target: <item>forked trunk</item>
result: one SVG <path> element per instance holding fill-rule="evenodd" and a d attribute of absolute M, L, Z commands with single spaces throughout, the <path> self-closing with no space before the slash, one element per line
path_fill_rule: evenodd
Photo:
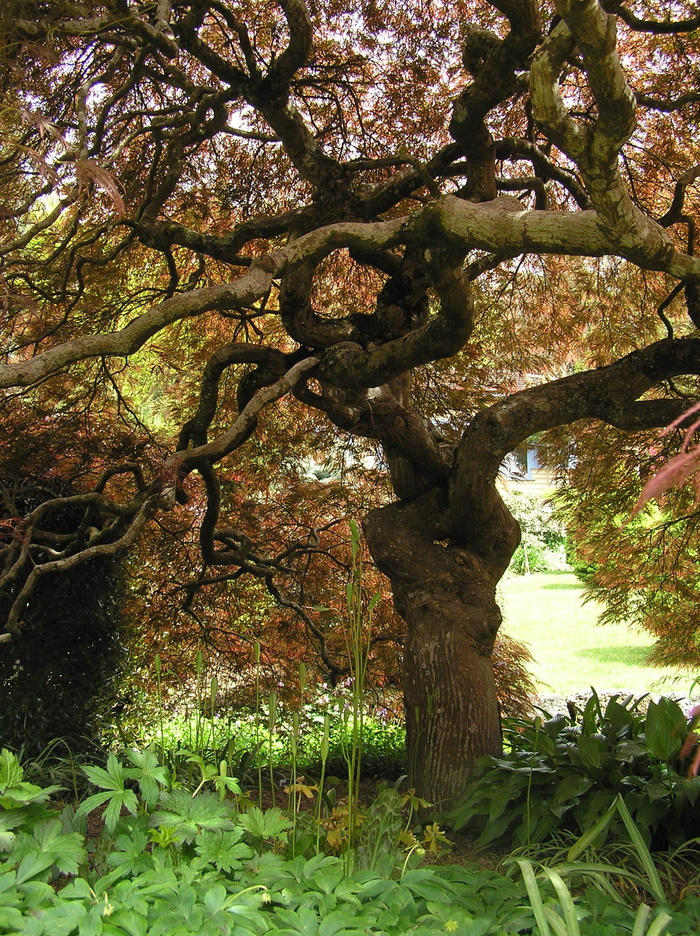
<path fill-rule="evenodd" d="M 450 807 L 466 788 L 468 777 L 478 757 L 487 754 L 498 755 L 501 750 L 500 716 L 490 653 L 502 618 L 495 600 L 495 587 L 503 572 L 503 542 L 512 553 L 518 542 L 517 526 L 501 522 L 498 558 L 490 562 L 470 545 L 450 539 L 438 540 L 443 512 L 441 494 L 435 490 L 410 503 L 389 505 L 370 512 L 364 524 L 368 545 L 378 567 L 391 581 L 395 607 L 408 626 L 404 649 L 403 684 L 406 712 L 409 779 L 416 792 L 442 811 Z"/>

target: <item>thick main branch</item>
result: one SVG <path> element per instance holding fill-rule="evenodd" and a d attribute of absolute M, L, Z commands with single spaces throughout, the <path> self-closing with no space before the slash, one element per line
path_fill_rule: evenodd
<path fill-rule="evenodd" d="M 492 487 L 503 459 L 521 443 L 536 433 L 587 418 L 594 418 L 625 429 L 649 428 L 664 424 L 671 411 L 667 405 L 659 405 L 661 401 L 639 401 L 639 397 L 663 380 L 682 375 L 700 375 L 700 338 L 664 339 L 632 353 L 605 367 L 576 374 L 516 393 L 478 414 L 466 431 L 458 449 L 451 483 L 449 528 L 459 528 L 465 524 L 479 524 L 482 506 L 489 503 L 487 493 Z"/>

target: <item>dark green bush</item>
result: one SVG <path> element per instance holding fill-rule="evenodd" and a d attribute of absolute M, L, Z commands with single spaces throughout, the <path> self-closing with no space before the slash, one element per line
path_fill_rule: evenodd
<path fill-rule="evenodd" d="M 126 594 L 124 573 L 119 560 L 104 557 L 90 560 L 69 571 L 44 577 L 38 581 L 24 615 L 21 638 L 2 645 L 0 656 L 0 743 L 36 755 L 56 738 L 62 738 L 73 751 L 91 749 L 99 736 L 102 719 L 114 702 L 123 672 L 127 623 L 122 609 Z M 70 486 L 15 480 L 13 508 L 26 516 L 47 497 L 47 490 L 62 495 L 72 492 Z M 82 514 L 67 509 L 53 513 L 48 525 L 50 532 L 60 534 L 74 527 Z M 0 632 L 20 585 L 20 581 L 0 595 Z M 0 507 L 0 519 L 7 515 L 7 507 Z"/>
<path fill-rule="evenodd" d="M 452 827 L 476 833 L 481 847 L 500 842 L 516 847 L 543 842 L 560 830 L 584 833 L 609 809 L 617 794 L 621 794 L 647 844 L 654 850 L 675 847 L 700 835 L 700 815 L 697 808 L 700 777 L 685 778 L 687 762 L 679 757 L 689 727 L 679 704 L 665 697 L 642 712 L 639 699 L 613 697 L 603 710 L 595 692 L 581 711 L 571 704 L 569 716 L 539 717 L 533 721 L 507 720 L 504 731 L 509 753 L 500 758 L 482 757 L 466 794 L 448 818 Z M 626 832 L 618 820 L 607 832 L 623 841 Z"/>
<path fill-rule="evenodd" d="M 0 739 L 4 744 L 36 754 L 55 738 L 65 739 L 73 750 L 89 748 L 98 738 L 102 718 L 118 692 L 124 654 L 124 624 L 119 601 L 118 572 L 109 560 L 93 560 L 72 572 L 42 581 L 28 611 L 21 640 L 5 645 L 0 658 Z"/>
<path fill-rule="evenodd" d="M 571 537 L 567 537 L 565 549 L 567 562 L 571 569 L 581 581 L 587 584 L 593 577 L 600 567 L 598 563 L 592 562 L 584 556 L 582 550 L 574 541 Z"/>

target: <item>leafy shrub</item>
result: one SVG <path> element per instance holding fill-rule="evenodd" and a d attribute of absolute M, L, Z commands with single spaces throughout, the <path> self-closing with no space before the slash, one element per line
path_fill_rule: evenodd
<path fill-rule="evenodd" d="M 501 714 L 505 717 L 529 717 L 534 713 L 530 700 L 536 693 L 536 688 L 527 664 L 533 662 L 533 658 L 527 646 L 500 631 L 497 635 L 492 654 L 492 662 Z"/>
<path fill-rule="evenodd" d="M 221 710 L 217 705 L 214 714 L 198 711 L 196 705 L 184 698 L 177 710 L 164 714 L 164 705 L 157 695 L 139 697 L 139 712 L 121 723 L 119 734 L 106 733 L 103 739 L 107 748 L 127 744 L 144 747 L 154 744 L 165 752 L 199 751 L 217 762 L 224 757 L 234 764 L 239 776 L 260 765 L 283 769 L 291 763 L 292 707 L 278 703 L 274 730 L 270 738 L 268 704 L 262 704 L 258 710 L 239 707 L 234 711 Z M 331 715 L 328 762 L 330 770 L 336 771 L 344 767 L 343 747 L 348 745 L 352 729 L 351 720 L 343 720 L 343 713 L 348 710 L 349 689 L 341 687 L 332 690 L 324 688 L 308 693 L 299 715 L 300 734 L 296 758 L 301 769 L 313 773 L 318 770 L 325 717 Z M 405 722 L 395 712 L 400 706 L 399 698 L 383 696 L 385 705 L 367 705 L 363 715 L 363 770 L 365 775 L 394 779 L 406 771 Z M 498 633 L 492 659 L 501 713 L 507 716 L 532 714 L 530 699 L 536 692 L 528 667 L 533 658 L 526 646 L 503 633 Z"/>
<path fill-rule="evenodd" d="M 585 548 L 579 545 L 571 538 L 567 538 L 566 547 L 566 559 L 568 564 L 579 580 L 586 584 L 590 582 L 600 567 L 599 563 L 591 560 L 586 554 Z"/>
<path fill-rule="evenodd" d="M 560 829 L 581 833 L 594 826 L 620 793 L 646 843 L 655 849 L 673 847 L 700 835 L 700 814 L 696 806 L 700 788 L 700 777 L 684 777 L 685 761 L 679 757 L 690 726 L 677 703 L 667 698 L 649 704 L 646 714 L 640 710 L 639 699 L 612 697 L 603 711 L 597 694 L 593 693 L 582 710 L 570 704 L 570 716 L 538 717 L 534 721 L 514 720 L 505 723 L 504 734 L 510 752 L 502 757 L 481 757 L 468 791 L 449 817 L 452 827 L 478 833 L 477 844 L 481 847 L 504 841 L 517 847 L 544 841 Z M 607 832 L 623 842 L 627 833 L 618 820 L 610 825 Z"/>
<path fill-rule="evenodd" d="M 232 762 L 240 774 L 260 766 L 286 769 L 292 761 L 291 739 L 292 735 L 292 712 L 280 705 L 271 737 L 267 709 L 260 712 L 240 710 L 230 716 L 216 714 L 212 717 L 186 713 L 172 714 L 163 720 L 162 731 L 154 716 L 150 725 L 141 725 L 135 742 L 142 746 L 155 744 L 171 757 L 181 751 L 198 751 L 217 762 L 223 758 Z M 299 714 L 299 737 L 295 758 L 301 770 L 315 772 L 320 765 L 325 714 L 333 714 L 329 739 L 328 768 L 335 771 L 344 766 L 343 750 L 350 742 L 351 722 L 339 717 L 339 707 L 329 693 L 324 693 L 305 706 Z M 363 761 L 365 774 L 393 778 L 406 772 L 405 731 L 402 719 L 367 710 L 363 718 Z"/>
<path fill-rule="evenodd" d="M 568 571 L 569 567 L 566 555 L 563 548 L 551 549 L 538 543 L 523 541 L 518 547 L 512 558 L 509 568 L 510 572 L 520 575 L 542 572 Z"/>
<path fill-rule="evenodd" d="M 522 540 L 512 559 L 509 569 L 516 574 L 525 574 L 531 572 L 561 571 L 568 569 L 565 532 L 561 523 L 555 519 L 553 509 L 549 501 L 540 496 L 518 490 L 501 492 L 508 508 L 520 525 Z"/>

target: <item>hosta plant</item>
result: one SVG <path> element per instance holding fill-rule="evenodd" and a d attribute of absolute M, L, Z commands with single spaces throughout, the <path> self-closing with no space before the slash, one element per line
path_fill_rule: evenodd
<path fill-rule="evenodd" d="M 620 794 L 647 844 L 654 849 L 673 847 L 700 835 L 700 813 L 697 808 L 700 777 L 686 777 L 688 764 L 681 754 L 691 727 L 677 702 L 666 698 L 650 702 L 645 713 L 640 706 L 641 699 L 612 697 L 604 708 L 595 691 L 581 710 L 570 704 L 569 715 L 543 716 L 530 721 L 519 719 L 506 721 L 504 732 L 509 752 L 501 757 L 482 757 L 467 791 L 450 816 L 450 826 L 476 833 L 479 847 L 501 842 L 516 847 L 545 841 L 556 831 L 584 832 L 596 824 Z M 626 830 L 618 817 L 600 833 L 626 841 Z"/>

